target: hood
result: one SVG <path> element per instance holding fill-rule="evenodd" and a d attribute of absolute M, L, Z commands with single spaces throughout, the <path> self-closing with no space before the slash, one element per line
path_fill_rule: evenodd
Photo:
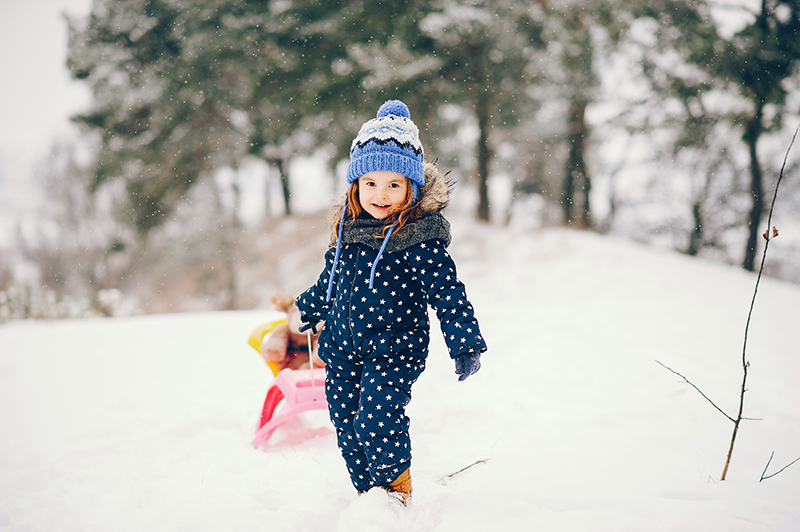
<path fill-rule="evenodd" d="M 420 189 L 420 205 L 423 211 L 428 212 L 439 212 L 446 208 L 449 203 L 450 193 L 453 187 L 454 183 L 447 175 L 440 170 L 436 162 L 424 162 L 425 186 Z"/>

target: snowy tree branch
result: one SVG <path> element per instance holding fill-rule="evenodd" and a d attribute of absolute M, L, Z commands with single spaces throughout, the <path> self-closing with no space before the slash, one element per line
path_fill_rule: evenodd
<path fill-rule="evenodd" d="M 765 474 L 769 466 L 774 455 L 774 451 L 773 451 L 767 463 L 759 481 L 760 482 L 766 479 L 771 478 L 779 474 L 792 465 L 797 462 L 800 461 L 800 457 L 791 462 L 778 471 L 772 474 L 765 476 Z"/>
<path fill-rule="evenodd" d="M 728 419 L 732 422 L 735 422 L 736 420 L 725 412 L 719 407 L 709 398 L 695 385 L 685 377 L 685 376 L 669 367 L 657 360 L 655 362 L 674 374 L 682 378 L 685 382 L 691 386 L 704 398 L 721 413 Z"/>

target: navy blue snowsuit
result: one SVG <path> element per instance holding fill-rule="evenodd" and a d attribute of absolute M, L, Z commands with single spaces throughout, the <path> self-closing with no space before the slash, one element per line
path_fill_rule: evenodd
<path fill-rule="evenodd" d="M 439 212 L 431 212 L 391 237 L 375 271 L 373 289 L 369 288 L 370 272 L 382 242 L 383 221 L 362 217 L 344 229 L 340 256 L 330 300 L 325 300 L 335 249 L 331 248 L 326 255 L 326 267 L 315 284 L 297 298 L 296 304 L 302 314 L 316 321 L 326 321 L 319 340 L 319 355 L 326 365 L 326 390 L 330 417 L 336 429 L 338 443 L 356 490 L 363 492 L 374 486 L 387 486 L 410 465 L 409 420 L 405 414 L 412 385 L 423 371 L 428 350 L 430 325 L 427 310 L 428 303 L 436 310 L 451 358 L 468 353 L 482 353 L 487 349 L 463 285 L 457 278 L 455 264 L 445 249 L 450 243 L 449 224 Z"/>

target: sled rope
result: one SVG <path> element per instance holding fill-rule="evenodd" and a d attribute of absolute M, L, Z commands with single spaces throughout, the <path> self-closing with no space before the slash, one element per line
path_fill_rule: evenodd
<path fill-rule="evenodd" d="M 314 372 L 314 367 L 312 347 L 311 329 L 306 329 L 307 337 L 307 342 L 309 357 L 309 364 L 311 372 L 310 375 L 311 375 L 312 389 L 315 398 L 316 396 L 316 392 L 315 385 L 316 387 Z"/>

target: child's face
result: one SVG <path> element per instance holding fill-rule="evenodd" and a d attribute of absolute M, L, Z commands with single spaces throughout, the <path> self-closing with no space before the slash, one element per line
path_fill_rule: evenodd
<path fill-rule="evenodd" d="M 405 176 L 391 171 L 372 171 L 361 176 L 358 181 L 360 205 L 363 209 L 376 219 L 384 219 L 393 211 L 404 204 L 407 196 L 408 180 Z"/>

